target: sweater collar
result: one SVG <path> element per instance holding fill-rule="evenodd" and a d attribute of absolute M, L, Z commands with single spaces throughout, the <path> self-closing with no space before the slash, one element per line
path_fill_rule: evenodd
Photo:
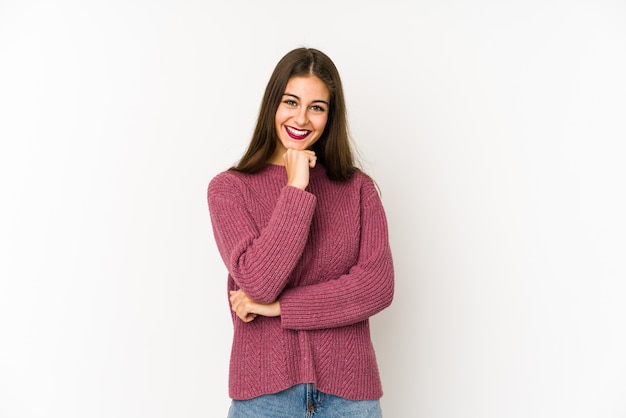
<path fill-rule="evenodd" d="M 286 178 L 285 166 L 267 163 L 261 172 L 261 173 L 265 173 L 275 177 Z M 325 174 L 326 170 L 324 166 L 318 163 L 317 163 L 315 167 L 310 170 L 310 177 L 315 178 Z"/>

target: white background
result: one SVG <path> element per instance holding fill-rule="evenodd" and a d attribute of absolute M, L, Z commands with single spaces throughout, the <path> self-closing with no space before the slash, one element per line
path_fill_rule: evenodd
<path fill-rule="evenodd" d="M 264 87 L 276 62 L 293 47 L 318 47 L 333 58 L 344 80 L 352 132 L 366 170 L 378 181 L 388 216 L 397 275 L 394 305 L 371 320 L 385 392 L 382 402 L 386 417 L 471 418 L 626 418 L 626 127 L 626 3 L 617 0 L 523 1 L 277 1 L 0 1 L 0 416 L 4 418 L 41 417 L 224 417 L 228 407 L 227 374 L 231 329 L 226 293 L 226 272 L 214 245 L 206 203 L 208 180 L 240 158 L 251 136 Z"/>

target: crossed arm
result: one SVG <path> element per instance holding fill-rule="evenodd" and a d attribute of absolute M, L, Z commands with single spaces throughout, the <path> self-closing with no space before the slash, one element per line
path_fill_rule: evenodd
<path fill-rule="evenodd" d="M 316 329 L 343 326 L 364 320 L 390 305 L 393 297 L 394 283 L 393 265 L 388 242 L 386 221 L 379 197 L 371 184 L 364 185 L 361 213 L 361 236 L 359 244 L 359 256 L 356 263 L 347 273 L 318 284 L 282 289 L 273 299 L 260 301 L 250 294 L 242 282 L 238 290 L 232 290 L 229 295 L 232 311 L 244 322 L 251 322 L 259 315 L 270 317 L 281 317 L 282 327 L 293 329 Z"/>
<path fill-rule="evenodd" d="M 391 255 L 388 243 L 387 226 L 381 202 L 372 182 L 363 182 L 361 193 L 361 236 L 357 263 L 345 274 L 322 283 L 286 289 L 289 277 L 303 250 L 307 239 L 315 205 L 315 196 L 294 187 L 283 188 L 268 224 L 259 231 L 243 203 L 233 191 L 232 181 L 215 183 L 213 197 L 209 196 L 217 244 L 230 273 L 237 285 L 229 294 L 232 312 L 244 322 L 251 322 L 259 315 L 270 317 L 281 317 L 282 327 L 293 329 L 316 329 L 342 326 L 358 322 L 375 314 L 389 305 L 393 297 L 394 282 Z"/>

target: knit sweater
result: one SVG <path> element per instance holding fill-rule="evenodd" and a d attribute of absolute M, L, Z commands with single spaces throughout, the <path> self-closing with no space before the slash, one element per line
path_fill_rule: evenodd
<path fill-rule="evenodd" d="M 231 312 L 234 328 L 229 377 L 229 394 L 231 398 L 243 400 L 280 391 L 300 383 L 313 383 L 320 391 L 353 400 L 376 399 L 382 397 L 382 388 L 367 319 L 391 304 L 394 290 L 394 275 L 385 214 L 379 195 L 371 179 L 359 171 L 347 183 L 328 180 L 323 165 L 310 170 L 310 181 L 306 191 L 288 185 L 285 167 L 269 164 L 260 172 L 253 175 L 227 171 L 214 176 L 208 187 L 208 203 L 216 244 L 228 271 L 227 290 L 242 289 L 250 298 L 262 304 L 280 300 L 281 314 L 278 318 L 258 316 L 247 324 Z"/>

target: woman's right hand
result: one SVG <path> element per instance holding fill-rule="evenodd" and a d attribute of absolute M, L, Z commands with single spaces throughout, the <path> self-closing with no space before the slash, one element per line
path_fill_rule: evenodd
<path fill-rule="evenodd" d="M 287 185 L 296 187 L 302 190 L 305 190 L 309 182 L 309 169 L 315 167 L 317 157 L 313 151 L 309 150 L 302 150 L 288 149 L 283 156 L 283 160 L 285 164 L 285 168 L 287 173 Z"/>

